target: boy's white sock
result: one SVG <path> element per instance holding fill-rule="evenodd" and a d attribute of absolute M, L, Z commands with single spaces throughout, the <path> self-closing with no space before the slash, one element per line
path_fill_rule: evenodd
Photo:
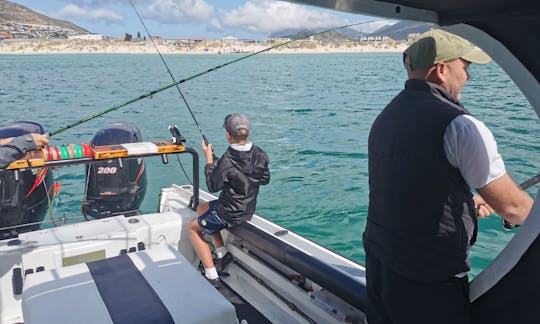
<path fill-rule="evenodd" d="M 205 268 L 205 275 L 207 278 L 212 280 L 215 279 L 219 278 L 219 276 L 215 267 L 211 268 Z"/>
<path fill-rule="evenodd" d="M 222 258 L 228 251 L 226 247 L 224 246 L 222 247 L 216 248 L 216 252 L 217 258 Z"/>

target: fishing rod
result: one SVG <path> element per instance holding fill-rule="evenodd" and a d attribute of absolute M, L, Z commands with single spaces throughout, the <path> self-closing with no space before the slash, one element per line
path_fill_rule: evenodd
<path fill-rule="evenodd" d="M 518 186 L 523 190 L 526 190 L 540 182 L 540 174 L 537 175 L 522 183 Z M 519 225 L 513 224 L 509 222 L 505 219 L 503 219 L 503 228 L 506 230 L 510 230 L 516 227 L 519 227 Z"/>
<path fill-rule="evenodd" d="M 189 81 L 209 73 L 220 69 L 248 58 L 271 50 L 276 48 L 281 47 L 296 41 L 310 37 L 324 34 L 333 31 L 358 25 L 367 23 L 369 22 L 363 22 L 359 23 L 355 23 L 329 29 L 319 32 L 296 38 L 286 42 L 277 44 L 261 50 L 238 58 L 214 67 L 202 72 L 195 74 L 183 79 L 174 82 L 143 94 L 137 97 L 131 99 L 121 104 L 113 106 L 101 112 L 91 115 L 53 131 L 48 134 L 51 137 L 69 129 L 106 114 L 146 98 L 151 97 L 156 94 L 185 82 Z"/>
<path fill-rule="evenodd" d="M 134 4 L 132 0 L 129 1 L 135 12 L 138 18 L 146 32 L 153 46 L 157 52 L 160 58 L 172 80 L 175 83 L 177 82 L 171 71 L 169 67 L 154 41 L 152 36 L 142 18 L 142 17 Z M 181 98 L 185 104 L 195 123 L 206 145 L 210 144 L 209 143 L 198 122 L 192 110 L 185 97 L 178 84 L 175 84 L 176 88 L 179 93 Z"/>

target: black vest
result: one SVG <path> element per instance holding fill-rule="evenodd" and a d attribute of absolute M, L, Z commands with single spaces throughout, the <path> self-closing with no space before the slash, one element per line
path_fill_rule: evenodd
<path fill-rule="evenodd" d="M 468 252 L 476 237 L 476 215 L 471 191 L 459 171 L 448 162 L 444 149 L 444 134 L 448 125 L 459 115 L 468 113 L 452 95 L 439 86 L 420 80 L 408 80 L 403 91 L 394 98 L 374 122 L 369 137 L 369 177 L 370 197 L 367 224 L 364 236 L 364 246 L 367 253 L 377 258 L 396 272 L 410 279 L 422 281 L 437 281 L 469 270 Z"/>

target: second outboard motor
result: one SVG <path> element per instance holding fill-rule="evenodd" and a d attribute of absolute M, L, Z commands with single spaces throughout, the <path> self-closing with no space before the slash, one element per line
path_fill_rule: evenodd
<path fill-rule="evenodd" d="M 87 177 L 86 182 L 86 195 L 82 205 L 82 212 L 85 217 L 102 218 L 120 215 L 130 216 L 140 214 L 139 207 L 145 195 L 147 184 L 145 164 L 142 158 L 136 159 L 122 159 L 121 164 L 118 158 L 106 161 L 87 165 L 86 170 Z M 109 124 L 97 132 L 91 142 L 91 146 L 98 146 L 127 143 L 142 142 L 142 137 L 139 128 L 132 123 L 124 122 L 118 122 Z"/>
<path fill-rule="evenodd" d="M 9 229 L 4 228 L 30 223 L 39 223 L 44 219 L 48 206 L 47 190 L 50 188 L 54 181 L 52 173 L 48 168 L 37 168 L 20 171 L 4 171 L 0 172 L 0 239 L 15 237 L 20 233 L 39 229 L 40 225 L 38 224 L 31 225 Z M 35 133 L 44 134 L 43 127 L 37 123 L 26 121 L 19 121 L 4 127 L 0 128 L 0 139 L 15 137 L 26 134 Z"/>

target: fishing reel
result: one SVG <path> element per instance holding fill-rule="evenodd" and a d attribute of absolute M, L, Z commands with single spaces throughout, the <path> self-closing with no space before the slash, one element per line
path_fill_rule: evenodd
<path fill-rule="evenodd" d="M 177 125 L 172 126 L 170 124 L 168 128 L 172 135 L 172 137 L 171 142 L 175 144 L 180 145 L 186 142 L 186 140 L 181 134 L 179 130 Z"/>
<path fill-rule="evenodd" d="M 513 224 L 504 219 L 502 219 L 503 225 L 503 229 L 507 231 L 509 231 L 517 227 L 519 227 L 519 225 Z"/>

